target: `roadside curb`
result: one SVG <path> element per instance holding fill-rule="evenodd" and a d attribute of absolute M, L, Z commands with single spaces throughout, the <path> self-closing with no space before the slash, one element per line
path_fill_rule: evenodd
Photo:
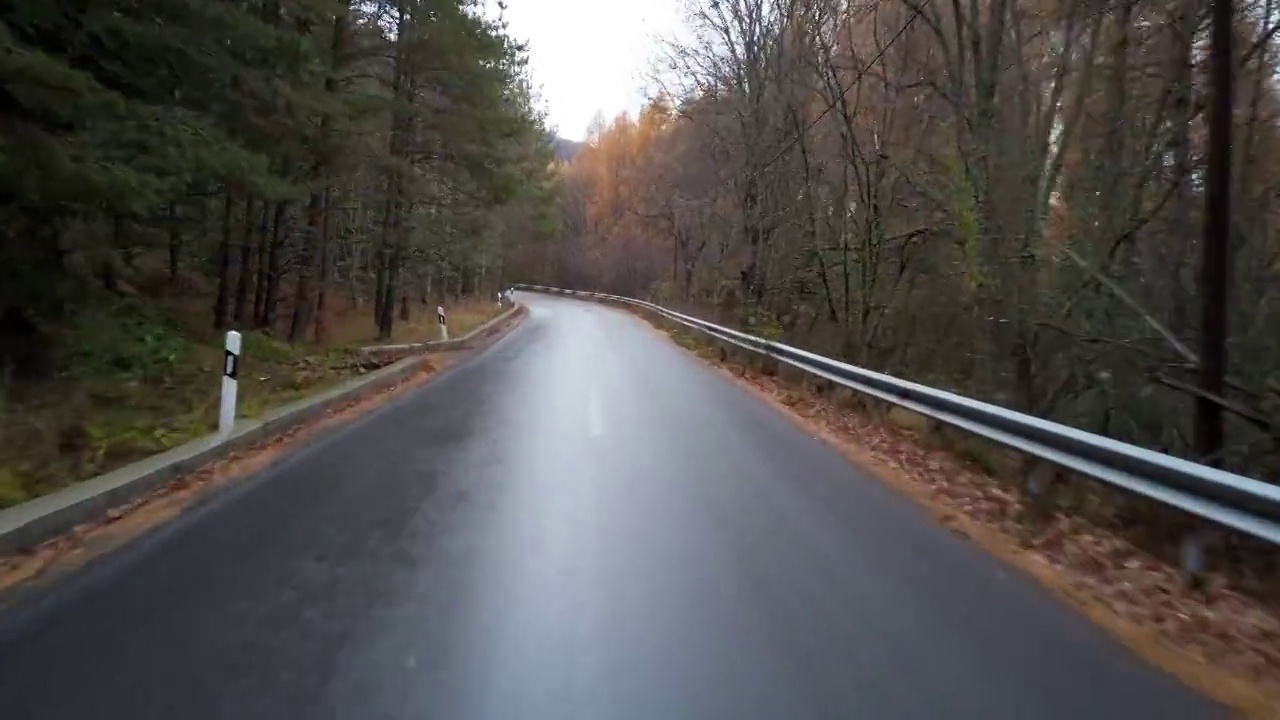
<path fill-rule="evenodd" d="M 279 434 L 292 427 L 315 419 L 332 409 L 395 385 L 416 373 L 427 359 L 426 351 L 469 349 L 502 328 L 506 322 L 518 316 L 524 306 L 518 305 L 461 338 L 443 343 L 424 343 L 405 347 L 411 356 L 313 395 L 275 409 L 258 418 L 238 420 L 229 435 L 211 434 L 114 470 L 9 508 L 0 509 L 0 556 L 14 553 L 66 532 L 78 525 L 102 516 L 112 509 L 144 495 L 170 480 L 187 474 L 210 462 Z"/>

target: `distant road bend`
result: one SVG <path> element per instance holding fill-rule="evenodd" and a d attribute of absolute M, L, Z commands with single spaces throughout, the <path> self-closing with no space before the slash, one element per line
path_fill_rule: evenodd
<path fill-rule="evenodd" d="M 297 453 L 294 457 L 65 581 L 37 603 L 11 609 L 0 618 L 0 719 L 156 718 L 727 719 L 756 718 L 1214 718 L 1226 712 L 1147 665 L 1029 581 L 935 524 L 915 505 L 853 469 L 835 452 L 638 321 L 611 307 L 525 294 L 529 318 L 485 353 Z"/>

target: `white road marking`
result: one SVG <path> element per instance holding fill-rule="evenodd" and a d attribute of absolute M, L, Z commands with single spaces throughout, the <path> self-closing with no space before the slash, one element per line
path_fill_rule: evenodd
<path fill-rule="evenodd" d="M 604 435 L 604 420 L 602 404 L 600 399 L 600 395 L 595 385 L 588 386 L 587 405 L 588 433 L 590 437 L 598 437 Z"/>

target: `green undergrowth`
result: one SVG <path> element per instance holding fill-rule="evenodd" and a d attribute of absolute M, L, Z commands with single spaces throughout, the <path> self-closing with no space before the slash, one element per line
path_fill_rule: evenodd
<path fill-rule="evenodd" d="M 222 333 L 196 330 L 178 313 L 130 298 L 86 311 L 71 325 L 61 329 L 55 376 L 38 382 L 0 389 L 0 507 L 13 505 L 181 444 L 215 429 L 224 352 Z M 258 332 L 243 333 L 238 409 L 240 417 L 252 417 L 369 369 L 350 349 L 329 349 L 306 345 L 294 346 Z"/>
<path fill-rule="evenodd" d="M 411 312 L 407 320 L 398 311 L 391 338 L 385 342 L 390 344 L 403 343 L 416 343 L 440 340 L 441 336 L 434 305 L 412 303 L 409 308 Z M 457 339 L 500 314 L 496 302 L 485 299 L 465 298 L 447 303 L 446 311 L 450 336 Z M 349 312 L 332 322 L 329 331 L 331 340 L 335 345 L 348 346 L 360 346 L 374 344 L 367 312 Z"/>
<path fill-rule="evenodd" d="M 0 384 L 0 507 L 11 506 L 164 451 L 214 431 L 220 394 L 224 335 L 209 329 L 206 298 L 188 298 L 186 303 L 113 296 L 79 314 L 74 321 L 58 329 L 54 376 L 37 382 Z M 359 353 L 357 348 L 377 343 L 367 308 L 334 316 L 328 345 L 290 344 L 261 331 L 244 331 L 239 372 L 238 417 L 252 418 L 387 363 Z M 465 298 L 447 306 L 451 335 L 460 337 L 499 314 L 496 304 Z M 410 321 L 397 323 L 391 342 L 417 342 L 439 338 L 434 311 L 416 309 Z"/>

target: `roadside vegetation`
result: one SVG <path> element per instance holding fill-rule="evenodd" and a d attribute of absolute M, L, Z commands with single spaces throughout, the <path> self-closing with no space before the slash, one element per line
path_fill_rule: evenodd
<path fill-rule="evenodd" d="M 1275 86 L 1280 5 L 1269 0 L 1192 0 L 883 2 L 694 0 L 687 5 L 687 35 L 667 45 L 658 62 L 655 97 L 635 116 L 602 117 L 563 171 L 562 233 L 551 242 L 520 248 L 522 267 L 540 267 L 540 283 L 637 297 L 858 365 L 1273 483 L 1280 480 L 1280 239 L 1280 173 L 1265 161 L 1280 144 L 1280 97 Z M 1002 491 L 1068 526 L 1091 519 L 1176 567 L 1179 544 L 1197 527 L 1195 518 L 1007 453 L 972 438 L 950 438 L 946 451 L 1004 483 Z M 1276 604 L 1280 551 L 1236 533 L 1213 532 L 1208 547 L 1211 586 L 1226 584 Z M 901 411 L 872 413 L 870 422 L 887 427 L 914 420 Z M 926 423 L 910 430 L 927 446 L 937 433 Z M 1033 498 L 1021 492 L 1032 476 L 1046 489 Z"/>
<path fill-rule="evenodd" d="M 538 268 L 537 283 L 633 296 L 866 367 L 1273 483 L 1280 480 L 1280 175 L 1269 161 L 1280 145 L 1279 4 L 1269 0 L 993 0 L 844 2 L 840 0 L 690 0 L 684 30 L 658 57 L 652 99 L 638 114 L 598 119 L 585 143 L 562 169 L 561 232 L 552 242 L 519 248 L 521 267 Z M 863 447 L 859 462 L 890 468 L 914 496 L 954 517 L 994 530 L 1003 548 L 1097 608 L 1187 652 L 1194 665 L 1267 685 L 1267 717 L 1279 706 L 1280 555 L 1275 547 L 1216 528 L 1206 534 L 1209 573 L 1186 582 L 1179 572 L 1179 544 L 1200 526 L 1185 514 L 1043 465 L 830 388 L 779 381 L 788 371 L 763 364 L 735 373 L 777 402 L 809 418 L 843 445 Z M 675 333 L 677 343 L 720 362 L 701 339 Z M 1023 491 L 1032 476 L 1042 489 L 1033 497 Z"/>
<path fill-rule="evenodd" d="M 182 299 L 125 297 L 82 312 L 59 345 L 57 378 L 10 387 L 0 408 L 0 507 L 15 504 L 163 451 L 215 430 L 223 359 L 223 333 L 211 329 L 204 317 L 204 293 L 187 292 Z M 330 334 L 324 342 L 306 341 L 289 343 L 263 330 L 244 329 L 239 380 L 238 417 L 251 418 L 387 364 L 393 359 L 358 351 L 363 346 L 377 343 L 377 331 L 361 308 L 352 308 L 329 317 Z M 451 335 L 458 338 L 499 314 L 495 302 L 473 298 L 445 299 Z M 388 342 L 409 343 L 440 339 L 434 306 L 416 308 L 411 316 L 398 322 Z"/>
<path fill-rule="evenodd" d="M 108 0 L 96 3 L 24 2 L 0 7 L 0 268 L 0 507 L 11 505 L 194 438 L 214 427 L 224 331 L 235 328 L 245 334 L 239 408 L 248 417 L 372 368 L 354 349 L 363 344 L 437 339 L 435 306 L 445 305 L 454 337 L 496 314 L 495 293 L 509 282 L 511 249 L 555 233 L 553 149 L 525 73 L 525 49 L 509 37 L 501 18 L 470 1 L 346 0 Z"/>
<path fill-rule="evenodd" d="M 1234 96 L 1223 114 L 1212 69 L 1217 50 L 1211 0 L 959 0 L 955 2 L 802 0 L 695 0 L 688 4 L 687 33 L 658 57 L 655 99 L 636 116 L 602 117 L 564 171 L 563 232 L 556 242 L 524 248 L 543 283 L 642 297 L 869 367 L 1255 477 L 1280 478 L 1280 241 L 1276 228 L 1280 174 L 1271 159 L 1280 143 L 1280 96 L 1276 88 L 1280 2 L 1235 0 L 1229 23 Z M 1231 235 L 1210 204 L 1229 184 Z M 1216 267 L 1229 245 L 1230 263 Z"/>
<path fill-rule="evenodd" d="M 1022 571 L 1157 666 L 1237 711 L 1243 717 L 1273 718 L 1280 704 L 1280 583 L 1274 549 L 1259 541 L 1234 536 L 1212 550 L 1212 571 L 1201 585 L 1189 585 L 1179 565 L 1176 513 L 1100 484 L 1054 477 L 1035 502 L 1023 495 L 1020 457 L 999 446 L 765 358 L 719 342 L 655 315 L 636 312 L 679 346 L 723 370 L 744 389 L 773 404 L 808 433 L 819 438 L 885 484 L 920 504 L 938 523 Z"/>

